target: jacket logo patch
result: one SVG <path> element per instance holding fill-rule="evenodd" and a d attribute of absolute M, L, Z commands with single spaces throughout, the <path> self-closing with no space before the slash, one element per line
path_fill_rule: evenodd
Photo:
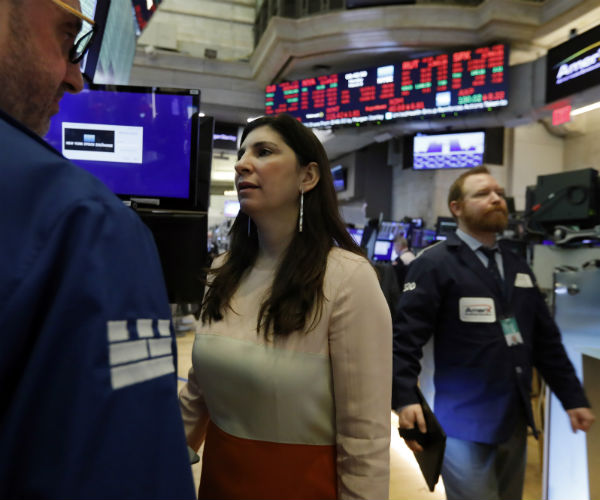
<path fill-rule="evenodd" d="M 485 323 L 494 323 L 496 320 L 496 316 L 494 300 L 488 297 L 463 297 L 459 299 L 459 314 L 460 320 L 464 322 Z"/>
<path fill-rule="evenodd" d="M 526 288 L 533 288 L 533 282 L 531 278 L 528 274 L 524 273 L 517 273 L 515 279 L 514 285 L 515 287 Z"/>
<path fill-rule="evenodd" d="M 405 283 L 403 288 L 403 292 L 411 291 L 416 289 L 416 283 L 414 282 L 409 282 Z"/>
<path fill-rule="evenodd" d="M 174 373 L 175 370 L 169 319 L 138 319 L 130 324 L 126 320 L 116 321 L 108 321 L 107 326 L 107 334 L 111 380 L 111 385 L 114 390 L 144 382 L 167 374 Z"/>

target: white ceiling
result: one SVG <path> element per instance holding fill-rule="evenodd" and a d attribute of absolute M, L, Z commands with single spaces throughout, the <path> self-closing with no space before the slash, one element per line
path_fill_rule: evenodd
<path fill-rule="evenodd" d="M 244 123 L 247 117 L 264 113 L 264 86 L 270 83 L 368 67 L 464 46 L 482 45 L 497 42 L 508 42 L 511 47 L 510 65 L 518 64 L 543 57 L 549 48 L 567 40 L 572 29 L 582 32 L 600 24 L 600 2 L 596 0 L 546 0 L 542 2 L 531 2 L 524 0 L 486 0 L 476 8 L 421 2 L 416 4 L 341 11 L 299 19 L 272 18 L 258 45 L 248 58 L 238 55 L 248 53 L 247 34 L 253 30 L 252 15 L 255 1 L 243 0 L 225 2 L 205 1 L 164 0 L 150 22 L 164 30 L 171 23 L 183 21 L 197 23 L 185 30 L 186 44 L 177 41 L 184 35 L 175 30 L 175 47 L 183 47 L 187 50 L 162 50 L 160 46 L 162 38 L 149 28 L 140 39 L 130 83 L 201 88 L 203 111 L 222 121 Z M 421 121 L 382 127 L 354 128 L 319 132 L 331 159 L 387 137 L 417 127 L 421 130 L 436 126 L 434 122 Z M 221 53 L 233 54 L 231 60 L 208 60 L 203 57 L 203 48 L 210 46 L 212 36 Z M 241 46 L 228 48 L 226 38 L 239 38 Z M 202 18 L 203 4 L 212 8 L 209 20 Z M 233 21 L 228 16 L 233 8 L 239 8 Z M 188 39 L 196 33 L 197 41 Z"/>

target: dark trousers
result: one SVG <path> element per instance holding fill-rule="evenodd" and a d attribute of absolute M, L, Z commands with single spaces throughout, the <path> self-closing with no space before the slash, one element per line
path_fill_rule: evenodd
<path fill-rule="evenodd" d="M 498 444 L 484 444 L 448 437 L 442 470 L 442 476 L 448 500 L 521 500 L 523 488 L 526 461 L 527 427 L 524 418 L 516 427 L 508 441 Z"/>

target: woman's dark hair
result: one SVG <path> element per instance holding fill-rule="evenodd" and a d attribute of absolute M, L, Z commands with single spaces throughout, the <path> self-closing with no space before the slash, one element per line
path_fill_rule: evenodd
<path fill-rule="evenodd" d="M 323 285 L 329 251 L 335 245 L 360 255 L 364 254 L 349 234 L 340 216 L 328 159 L 324 148 L 313 132 L 289 115 L 282 114 L 274 116 L 264 116 L 249 123 L 243 131 L 242 142 L 250 132 L 260 127 L 267 126 L 278 133 L 286 144 L 294 151 L 301 167 L 316 161 L 321 177 L 314 188 L 304 194 L 304 209 L 303 232 L 296 232 L 277 270 L 270 294 L 262 303 L 257 320 L 257 332 L 263 331 L 265 336 L 274 335 L 288 335 L 293 332 L 305 330 L 307 319 L 312 316 L 312 321 L 307 330 L 313 329 L 321 315 L 324 300 Z M 209 272 L 214 276 L 204 299 L 201 315 L 203 323 L 221 320 L 243 275 L 255 262 L 258 252 L 258 240 L 255 225 L 249 223 L 249 217 L 240 211 L 230 230 L 230 247 L 228 256 L 223 265 Z"/>

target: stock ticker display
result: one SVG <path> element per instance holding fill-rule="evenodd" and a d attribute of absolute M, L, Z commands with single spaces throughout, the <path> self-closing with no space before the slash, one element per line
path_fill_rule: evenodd
<path fill-rule="evenodd" d="M 508 105 L 507 87 L 508 47 L 501 44 L 406 60 L 394 64 L 270 85 L 266 87 L 266 114 L 288 113 L 300 119 L 306 126 L 325 127 L 336 125 L 346 125 L 432 115 L 453 115 L 465 112 L 489 109 Z"/>

